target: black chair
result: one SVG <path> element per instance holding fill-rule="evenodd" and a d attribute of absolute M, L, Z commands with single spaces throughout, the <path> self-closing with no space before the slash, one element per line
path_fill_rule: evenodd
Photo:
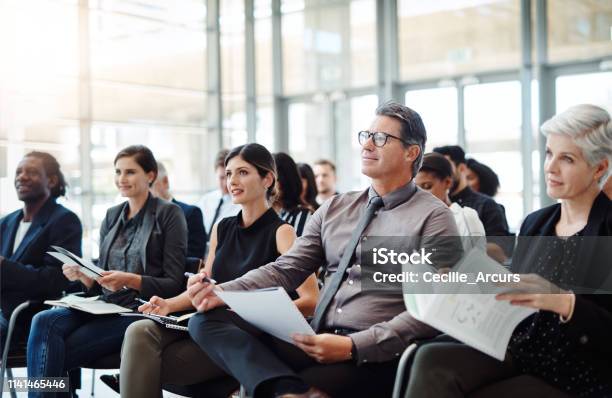
<path fill-rule="evenodd" d="M 570 398 L 567 394 L 547 384 L 538 378 L 528 375 L 519 375 L 512 378 L 487 386 L 480 388 L 476 391 L 469 394 L 468 398 L 513 398 L 517 397 L 528 398 L 537 398 L 545 396 L 551 398 Z M 417 351 L 421 347 L 426 344 L 445 342 L 459 342 L 448 335 L 442 334 L 432 339 L 416 341 L 407 347 L 401 357 L 397 369 L 392 398 L 404 397 L 411 366 Z"/>
<path fill-rule="evenodd" d="M 0 396 L 2 396 L 4 392 L 4 384 L 5 374 L 7 375 L 9 380 L 13 378 L 11 368 L 22 368 L 27 366 L 27 354 L 26 356 L 27 341 L 20 340 L 14 343 L 14 346 L 11 351 L 13 332 L 14 332 L 18 316 L 24 311 L 32 306 L 39 304 L 43 304 L 40 301 L 30 300 L 20 304 L 15 308 L 10 317 L 5 342 L 3 349 L 0 370 Z M 12 398 L 16 398 L 15 390 L 10 392 Z"/>

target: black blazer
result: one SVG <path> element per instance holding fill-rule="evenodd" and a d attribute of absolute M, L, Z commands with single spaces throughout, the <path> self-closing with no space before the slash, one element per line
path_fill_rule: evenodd
<path fill-rule="evenodd" d="M 196 206 L 191 205 L 172 199 L 172 202 L 179 206 L 183 212 L 187 223 L 188 234 L 187 257 L 198 258 L 202 259 L 205 255 L 207 236 L 204 226 L 202 211 Z"/>
<path fill-rule="evenodd" d="M 609 335 L 612 328 L 612 294 L 577 294 L 574 312 L 571 320 L 563 326 L 566 336 L 575 344 L 569 344 L 576 352 L 577 357 L 594 364 L 603 374 L 612 374 L 612 340 Z M 586 238 L 584 244 L 579 245 L 581 263 L 578 269 L 584 272 L 579 277 L 583 284 L 591 288 L 601 287 L 605 285 L 607 291 L 612 279 L 612 266 L 610 266 L 611 239 L 599 240 Z M 612 237 L 612 202 L 604 193 L 600 193 L 593 203 L 583 235 L 589 237 L 600 236 Z M 560 217 L 561 205 L 556 204 L 537 211 L 528 215 L 521 227 L 519 236 L 554 236 L 554 228 Z M 523 273 L 529 272 L 530 257 L 538 254 L 537 245 L 530 244 L 527 251 L 519 239 L 513 262 L 513 271 Z M 607 259 L 607 266 L 602 266 L 600 259 Z"/>
<path fill-rule="evenodd" d="M 0 253 L 5 259 L 0 267 L 1 274 L 0 279 L 1 305 L 3 316 L 8 319 L 15 307 L 26 300 L 32 299 L 41 300 L 60 297 L 63 291 L 67 290 L 69 282 L 63 275 L 60 261 L 45 253 L 51 250 L 51 245 L 60 246 L 76 254 L 81 256 L 82 232 L 82 226 L 78 217 L 72 212 L 56 202 L 54 198 L 49 198 L 33 219 L 30 227 L 17 250 L 13 254 L 13 247 L 16 233 L 23 216 L 23 210 L 18 210 L 0 219 Z"/>
<path fill-rule="evenodd" d="M 154 197 L 150 195 L 146 206 L 142 224 L 137 233 L 145 235 L 146 239 L 142 239 L 141 260 L 144 270 L 140 295 L 145 298 L 149 298 L 154 295 L 166 298 L 175 296 L 184 290 L 184 280 L 185 258 L 187 242 L 187 228 L 185 218 L 180 208 L 174 204 Z M 102 223 L 100 233 L 100 253 L 99 266 L 109 270 L 107 262 L 110 249 L 119 229 L 121 212 L 129 205 L 125 202 L 109 209 Z M 100 290 L 100 286 L 96 284 L 94 290 Z"/>

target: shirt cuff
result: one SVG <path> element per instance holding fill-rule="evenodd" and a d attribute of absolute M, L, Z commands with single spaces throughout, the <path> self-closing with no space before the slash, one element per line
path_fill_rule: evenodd
<path fill-rule="evenodd" d="M 570 321 L 573 315 L 575 307 L 576 297 L 574 293 L 572 291 L 570 299 L 571 300 L 570 305 L 570 311 L 566 319 L 560 314 L 559 316 L 561 324 L 562 323 L 566 323 Z"/>

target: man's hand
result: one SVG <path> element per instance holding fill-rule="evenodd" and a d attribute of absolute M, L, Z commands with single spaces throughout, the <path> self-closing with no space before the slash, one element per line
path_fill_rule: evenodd
<path fill-rule="evenodd" d="M 217 307 L 221 306 L 225 303 L 215 294 L 215 290 L 221 290 L 221 288 L 212 283 L 202 281 L 206 276 L 206 272 L 201 272 L 189 278 L 187 286 L 188 286 L 187 293 L 193 306 L 199 312 L 205 312 Z"/>
<path fill-rule="evenodd" d="M 292 335 L 294 343 L 308 355 L 320 363 L 333 363 L 350 360 L 353 343 L 350 337 L 326 333 L 313 336 L 297 334 Z"/>
<path fill-rule="evenodd" d="M 97 279 L 98 283 L 106 289 L 114 292 L 121 289 L 125 286 L 126 287 L 135 289 L 140 291 L 141 276 L 136 274 L 119 271 L 102 271 L 102 277 Z"/>
<path fill-rule="evenodd" d="M 573 293 L 563 290 L 540 276 L 536 274 L 521 274 L 521 282 L 505 284 L 511 286 L 517 290 L 516 292 L 505 293 L 496 295 L 496 299 L 508 301 L 513 305 L 523 306 L 540 310 L 552 311 L 566 318 L 570 315 L 572 309 Z"/>

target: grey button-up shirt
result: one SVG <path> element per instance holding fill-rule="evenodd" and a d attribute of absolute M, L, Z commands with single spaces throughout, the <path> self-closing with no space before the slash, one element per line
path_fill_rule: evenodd
<path fill-rule="evenodd" d="M 337 195 L 327 201 L 314 213 L 306 226 L 302 236 L 298 238 L 290 250 L 275 261 L 250 272 L 235 280 L 219 285 L 223 290 L 249 290 L 280 285 L 288 291 L 294 290 L 323 264 L 327 267 L 328 278 L 335 272 L 345 249 L 371 196 L 377 195 L 372 187 L 364 191 Z M 358 363 L 387 361 L 398 357 L 415 338 L 428 338 L 436 335 L 437 331 L 413 318 L 406 310 L 402 295 L 361 291 L 361 274 L 359 260 L 355 260 L 347 271 L 347 275 L 326 312 L 325 325 L 329 328 L 345 328 L 359 331 L 350 335 L 356 349 Z M 372 236 L 458 236 L 457 229 L 452 212 L 442 201 L 415 186 L 413 181 L 405 186 L 382 197 L 384 206 L 362 234 Z"/>

